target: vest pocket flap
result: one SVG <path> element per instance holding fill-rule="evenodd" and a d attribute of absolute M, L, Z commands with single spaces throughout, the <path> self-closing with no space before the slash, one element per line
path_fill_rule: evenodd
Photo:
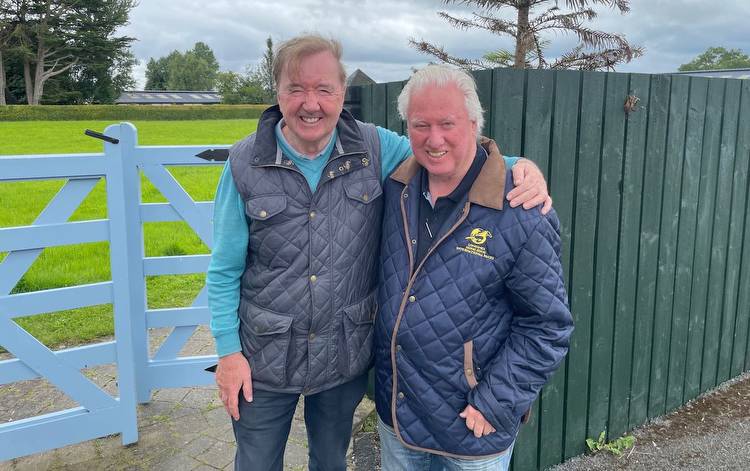
<path fill-rule="evenodd" d="M 344 308 L 343 311 L 352 323 L 357 324 L 373 323 L 377 309 L 377 304 L 375 301 L 375 293 L 371 293 L 364 299 L 360 302 Z"/>
<path fill-rule="evenodd" d="M 260 220 L 266 220 L 283 211 L 287 205 L 287 197 L 284 195 L 266 195 L 254 197 L 245 202 L 245 210 L 247 215 L 253 219 Z"/>
<path fill-rule="evenodd" d="M 345 191 L 348 197 L 366 204 L 374 200 L 382 195 L 382 188 L 378 178 L 368 179 L 347 183 L 345 186 Z"/>
<path fill-rule="evenodd" d="M 255 306 L 251 306 L 249 314 L 249 326 L 253 334 L 260 336 L 280 334 L 288 331 L 292 325 L 293 317 L 278 314 L 261 309 Z"/>

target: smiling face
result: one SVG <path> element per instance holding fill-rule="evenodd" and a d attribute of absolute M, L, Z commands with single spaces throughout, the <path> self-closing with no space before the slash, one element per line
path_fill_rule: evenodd
<path fill-rule="evenodd" d="M 283 130 L 284 136 L 294 149 L 306 155 L 316 155 L 325 148 L 336 125 L 343 107 L 345 87 L 341 80 L 341 68 L 336 58 L 328 50 L 306 56 L 299 60 L 297 67 L 290 71 L 288 65 L 284 67 L 278 85 L 278 102 L 286 124 Z"/>
<path fill-rule="evenodd" d="M 464 94 L 455 84 L 449 83 L 441 86 L 429 84 L 413 92 L 409 101 L 407 116 L 407 126 L 413 152 L 416 159 L 429 173 L 431 192 L 440 196 L 450 193 L 459 183 L 470 167 L 476 153 L 477 125 L 475 121 L 470 120 L 466 107 Z"/>

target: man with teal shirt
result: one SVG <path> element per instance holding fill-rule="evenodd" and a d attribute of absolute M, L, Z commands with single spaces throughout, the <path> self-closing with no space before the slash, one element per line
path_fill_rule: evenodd
<path fill-rule="evenodd" d="M 385 129 L 357 121 L 343 108 L 345 81 L 339 42 L 308 34 L 281 44 L 273 67 L 280 105 L 269 108 L 259 120 L 257 131 L 233 146 L 218 187 L 214 211 L 214 244 L 207 279 L 211 324 L 219 358 L 216 376 L 220 397 L 232 419 L 237 445 L 235 469 L 282 470 L 284 449 L 299 395 L 305 396 L 305 419 L 308 433 L 310 470 L 344 470 L 354 410 L 364 394 L 372 355 L 373 321 L 376 309 L 377 259 L 382 217 L 382 182 L 387 175 L 412 153 L 407 139 Z M 541 173 L 530 161 L 506 158 L 519 185 L 509 196 L 512 205 L 551 205 Z"/>

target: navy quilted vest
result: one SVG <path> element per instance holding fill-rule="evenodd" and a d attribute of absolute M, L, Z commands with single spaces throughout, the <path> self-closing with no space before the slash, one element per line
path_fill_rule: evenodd
<path fill-rule="evenodd" d="M 558 222 L 554 212 L 543 217 L 537 208 L 529 211 L 502 204 L 505 192 L 512 189 L 512 179 L 493 143 L 486 144 L 490 155 L 466 200 L 435 237 L 436 241 L 420 266 L 415 263 L 419 178 L 414 176 L 415 160 L 406 161 L 384 184 L 385 210 L 381 256 L 379 311 L 375 326 L 376 404 L 380 418 L 393 427 L 402 442 L 410 448 L 458 457 L 482 457 L 503 453 L 516 437 L 520 420 L 566 353 L 572 324 L 560 268 Z M 477 440 L 458 414 L 471 403 L 498 431 Z"/>
<path fill-rule="evenodd" d="M 337 128 L 338 140 L 314 194 L 306 180 L 290 159 L 277 150 L 274 127 L 282 117 L 278 107 L 271 107 L 262 115 L 256 133 L 233 147 L 230 153 L 233 177 L 244 202 L 249 228 L 249 245 L 245 271 L 242 278 L 239 313 L 242 347 L 252 369 L 254 387 L 274 391 L 312 394 L 335 386 L 364 373 L 372 363 L 372 330 L 375 311 L 376 266 L 382 214 L 379 143 L 375 126 L 358 122 L 346 111 L 342 112 Z"/>

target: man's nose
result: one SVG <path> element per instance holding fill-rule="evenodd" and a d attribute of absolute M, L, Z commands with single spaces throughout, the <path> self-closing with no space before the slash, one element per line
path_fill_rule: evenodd
<path fill-rule="evenodd" d="M 431 146 L 441 146 L 445 141 L 442 131 L 437 126 L 433 126 L 430 130 L 427 141 L 427 144 Z"/>
<path fill-rule="evenodd" d="M 315 110 L 319 109 L 319 100 L 317 95 L 314 90 L 308 90 L 304 92 L 303 108 L 306 110 Z"/>

